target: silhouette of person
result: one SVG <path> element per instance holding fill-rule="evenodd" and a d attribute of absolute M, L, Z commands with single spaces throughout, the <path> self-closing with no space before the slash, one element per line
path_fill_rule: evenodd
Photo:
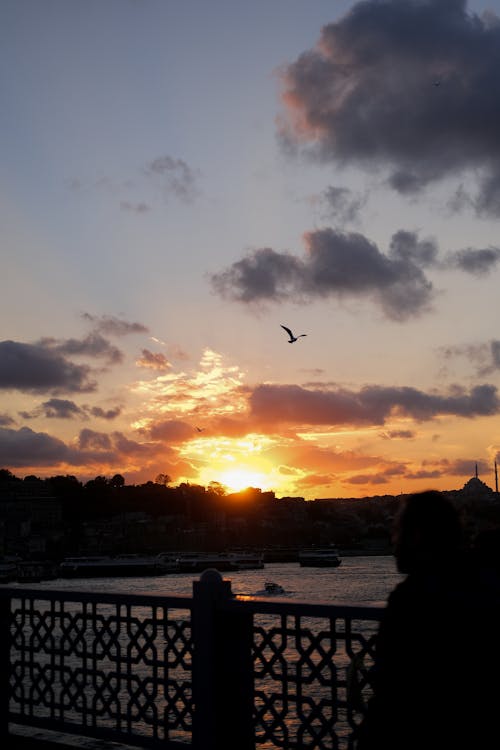
<path fill-rule="evenodd" d="M 398 569 L 407 576 L 390 594 L 377 637 L 375 663 L 373 670 L 373 695 L 358 733 L 357 750 L 468 750 L 498 745 L 498 730 L 495 726 L 495 714 L 499 709 L 500 662 L 497 645 L 500 626 L 498 589 L 485 579 L 466 546 L 459 515 L 452 503 L 435 490 L 409 496 L 396 520 L 394 552 Z"/>

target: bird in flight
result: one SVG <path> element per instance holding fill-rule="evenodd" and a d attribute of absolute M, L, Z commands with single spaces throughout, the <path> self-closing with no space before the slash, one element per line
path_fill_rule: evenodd
<path fill-rule="evenodd" d="M 289 340 L 288 343 L 293 343 L 297 341 L 299 337 L 307 336 L 307 334 L 299 334 L 298 336 L 294 336 L 294 335 L 290 329 L 283 325 L 280 326 L 287 332 L 289 336 Z"/>
<path fill-rule="evenodd" d="M 196 430 L 200 433 L 204 431 L 205 428 L 201 428 L 197 426 L 196 425 Z"/>

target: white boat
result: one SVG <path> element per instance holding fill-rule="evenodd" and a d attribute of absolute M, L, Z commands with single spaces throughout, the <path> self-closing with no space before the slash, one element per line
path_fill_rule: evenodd
<path fill-rule="evenodd" d="M 304 567 L 338 567 L 341 563 L 341 559 L 338 550 L 334 547 L 324 547 L 322 548 L 310 548 L 300 550 L 298 557 L 300 565 Z"/>

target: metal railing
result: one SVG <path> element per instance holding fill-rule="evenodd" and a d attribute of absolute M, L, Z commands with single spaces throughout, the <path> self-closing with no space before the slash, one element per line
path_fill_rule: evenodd
<path fill-rule="evenodd" d="M 145 748 L 216 750 L 229 746 L 245 749 L 326 750 L 354 748 L 355 734 L 371 690 L 370 673 L 381 608 L 346 606 L 249 597 L 233 597 L 230 581 L 223 580 L 217 571 L 206 571 L 193 585 L 193 597 L 125 595 L 6 587 L 0 590 L 0 732 L 5 736 L 18 725 L 119 742 Z"/>

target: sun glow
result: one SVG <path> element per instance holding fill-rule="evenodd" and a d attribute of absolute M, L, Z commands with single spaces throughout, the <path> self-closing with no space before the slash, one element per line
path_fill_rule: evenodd
<path fill-rule="evenodd" d="M 255 487 L 265 490 L 270 488 L 270 483 L 269 478 L 266 474 L 244 467 L 236 468 L 221 472 L 219 475 L 218 481 L 226 487 L 231 492 L 238 492 L 249 487 Z"/>

